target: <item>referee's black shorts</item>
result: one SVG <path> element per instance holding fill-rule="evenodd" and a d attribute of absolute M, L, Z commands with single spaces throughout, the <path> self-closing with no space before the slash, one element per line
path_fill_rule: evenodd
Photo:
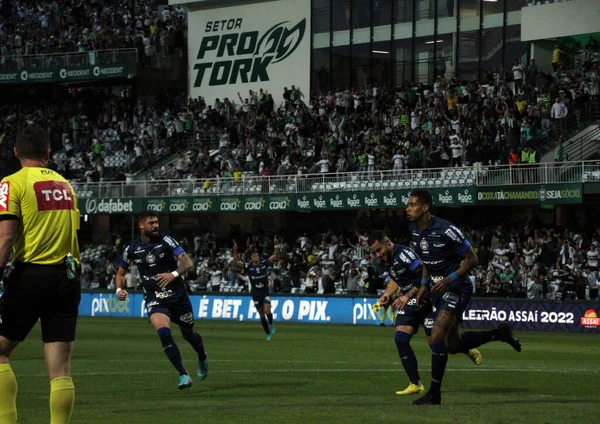
<path fill-rule="evenodd" d="M 16 263 L 14 268 L 5 284 L 5 290 L 0 299 L 0 335 L 12 341 L 23 341 L 39 319 L 41 320 L 42 338 L 45 343 L 58 342 L 70 342 L 75 340 L 76 324 L 81 294 L 79 278 L 68 280 L 66 265 L 41 265 L 25 263 Z"/>

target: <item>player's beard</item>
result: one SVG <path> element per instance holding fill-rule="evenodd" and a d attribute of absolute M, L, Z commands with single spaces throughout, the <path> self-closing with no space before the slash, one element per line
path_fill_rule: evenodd
<path fill-rule="evenodd" d="M 145 236 L 150 240 L 155 241 L 159 239 L 160 237 L 160 233 L 157 229 L 156 233 L 151 230 L 145 232 Z"/>

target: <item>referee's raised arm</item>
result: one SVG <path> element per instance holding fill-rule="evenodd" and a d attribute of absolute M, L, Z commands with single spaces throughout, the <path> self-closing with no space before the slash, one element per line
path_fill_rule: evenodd
<path fill-rule="evenodd" d="M 17 422 L 16 400 L 17 390 L 16 379 L 10 364 L 10 356 L 18 344 L 23 341 L 39 319 L 42 325 L 42 337 L 50 384 L 50 405 L 51 423 L 69 423 L 74 403 L 74 387 L 71 377 L 71 359 L 80 299 L 78 230 L 80 217 L 76 195 L 70 183 L 53 170 L 47 168 L 50 152 L 50 141 L 46 130 L 33 126 L 28 126 L 17 135 L 14 153 L 21 164 L 21 170 L 3 179 L 0 183 L 0 272 L 7 266 L 11 251 L 13 255 L 12 263 L 13 267 L 0 300 L 0 424 Z"/>

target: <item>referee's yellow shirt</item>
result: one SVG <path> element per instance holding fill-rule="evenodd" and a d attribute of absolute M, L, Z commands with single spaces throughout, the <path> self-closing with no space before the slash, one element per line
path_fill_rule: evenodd
<path fill-rule="evenodd" d="M 68 253 L 72 254 L 75 260 L 79 263 L 80 255 L 77 233 L 80 223 L 80 215 L 76 195 L 70 183 L 57 173 L 47 168 L 33 167 L 26 167 L 13 174 L 4 178 L 0 183 L 0 218 L 15 217 L 19 222 L 14 244 L 14 261 L 47 265 L 61 264 Z"/>

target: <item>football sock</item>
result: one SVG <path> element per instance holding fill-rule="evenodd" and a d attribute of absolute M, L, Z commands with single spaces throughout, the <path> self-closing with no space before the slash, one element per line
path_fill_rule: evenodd
<path fill-rule="evenodd" d="M 261 323 L 265 332 L 267 335 L 270 334 L 269 325 L 266 318 L 263 315 L 261 318 Z"/>
<path fill-rule="evenodd" d="M 439 395 L 444 374 L 448 358 L 448 353 L 446 343 L 442 342 L 443 343 L 432 344 L 430 345 L 432 352 L 432 364 L 431 385 L 429 391 L 430 394 Z"/>
<path fill-rule="evenodd" d="M 195 331 L 191 337 L 184 337 L 198 354 L 198 358 L 202 361 L 206 360 L 207 356 L 204 349 L 202 337 L 196 332 Z"/>
<path fill-rule="evenodd" d="M 17 382 L 15 376 L 9 363 L 0 364 L 0 424 L 13 424 L 17 422 L 17 411 L 16 407 L 17 387 Z"/>
<path fill-rule="evenodd" d="M 400 331 L 396 331 L 394 339 L 401 361 L 406 373 L 410 380 L 410 382 L 419 386 L 422 385 L 418 370 L 418 364 L 417 359 L 411 346 L 410 341 L 412 336 L 406 333 Z"/>
<path fill-rule="evenodd" d="M 74 405 L 75 397 L 75 390 L 72 379 L 71 377 L 60 377 L 51 380 L 50 384 L 51 388 L 50 399 L 50 406 L 51 424 L 68 424 L 70 421 Z"/>
<path fill-rule="evenodd" d="M 266 316 L 268 320 L 269 325 L 272 325 L 273 323 L 273 316 L 270 312 L 269 314 L 266 314 Z"/>
<path fill-rule="evenodd" d="M 460 337 L 461 341 L 461 346 L 467 351 L 469 350 L 490 342 L 494 340 L 496 335 L 496 330 L 491 330 L 487 331 L 481 331 L 479 332 L 471 331 L 463 333 Z"/>
<path fill-rule="evenodd" d="M 169 328 L 164 327 L 157 330 L 157 332 L 162 344 L 163 350 L 170 361 L 179 373 L 181 375 L 186 375 L 187 373 L 183 365 L 181 356 L 178 348 L 172 336 L 171 332 Z"/>

